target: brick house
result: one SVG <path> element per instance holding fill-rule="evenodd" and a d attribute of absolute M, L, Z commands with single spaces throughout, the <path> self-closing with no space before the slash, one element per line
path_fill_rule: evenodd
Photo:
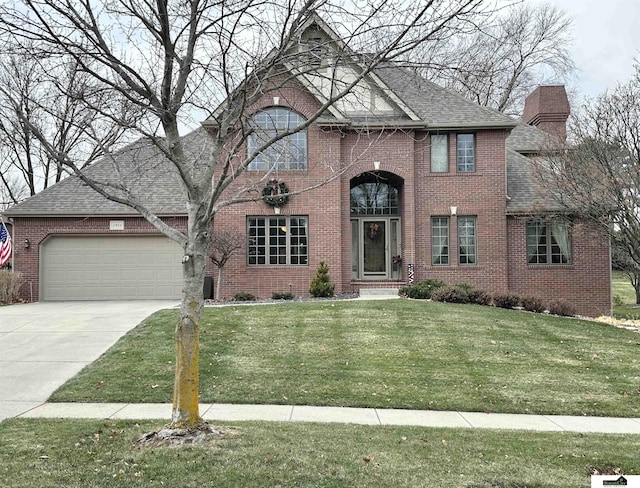
<path fill-rule="evenodd" d="M 492 291 L 508 291 L 570 301 L 581 314 L 596 316 L 611 311 L 609 241 L 572 218 L 545 218 L 555 211 L 536 185 L 530 163 L 551 137 L 565 137 L 569 106 L 563 86 L 540 86 L 527 100 L 522 122 L 479 106 L 400 67 L 388 65 L 379 68 L 360 85 L 358 96 L 348 97 L 304 131 L 288 137 L 253 160 L 243 179 L 264 178 L 266 187 L 273 178 L 293 192 L 331 180 L 319 188 L 292 196 L 286 204 L 276 208 L 262 201 L 224 207 L 216 216 L 212 230 L 235 228 L 244 238 L 245 246 L 226 264 L 222 290 L 227 299 L 242 290 L 264 298 L 281 291 L 305 296 L 321 259 L 327 262 L 337 293 L 352 293 L 364 288 L 398 288 L 410 281 L 437 278 L 452 284 L 463 282 Z M 128 207 L 108 201 L 72 176 L 4 212 L 14 225 L 14 269 L 23 273 L 27 282 L 22 295 L 28 300 L 179 298 L 181 287 L 181 249 Z M 131 164 L 131 185 L 157 215 L 182 229 L 186 221 L 182 191 L 164 158 L 151 146 L 140 140 L 117 153 L 118 161 Z M 303 121 L 321 105 L 323 89 L 312 89 L 313 79 L 301 79 L 266 95 L 249 112 L 265 133 Z M 211 120 L 205 120 L 202 128 L 185 136 L 195 157 L 205 146 Z M 110 178 L 110 161 L 104 159 L 85 170 L 97 179 Z M 217 271 L 211 262 L 207 273 L 214 276 Z"/>

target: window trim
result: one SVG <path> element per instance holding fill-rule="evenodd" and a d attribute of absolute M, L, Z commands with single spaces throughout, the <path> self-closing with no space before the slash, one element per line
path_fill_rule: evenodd
<path fill-rule="evenodd" d="M 451 235 L 450 228 L 450 218 L 446 216 L 431 216 L 431 266 L 449 266 L 451 263 L 451 254 L 450 239 Z M 446 243 L 444 246 L 440 244 L 440 252 L 436 256 L 435 245 L 436 238 L 444 239 Z M 446 229 L 446 236 L 441 235 L 435 236 L 435 229 Z M 436 226 L 436 220 L 446 222 L 446 227 L 441 225 Z M 446 257 L 446 262 L 436 262 L 436 259 L 442 260 Z M 446 253 L 442 253 L 442 248 L 446 248 Z"/>
<path fill-rule="evenodd" d="M 476 266 L 478 263 L 478 239 L 477 216 L 463 216 L 457 216 L 457 231 L 458 233 L 457 237 L 458 249 L 458 264 L 462 266 Z M 461 230 L 463 222 L 468 219 L 472 219 L 473 225 L 473 236 L 463 236 Z M 472 247 L 473 251 L 472 253 L 468 252 L 462 253 L 462 237 L 467 238 L 471 237 L 473 241 Z M 473 256 L 474 262 L 469 262 L 468 260 L 470 256 Z M 463 257 L 466 257 L 467 262 L 462 262 Z M 465 245 L 465 249 L 470 246 Z"/>
<path fill-rule="evenodd" d="M 247 215 L 246 220 L 247 235 L 246 240 L 246 264 L 250 267 L 291 266 L 308 266 L 310 257 L 309 248 L 309 215 Z M 304 218 L 304 224 L 291 225 L 294 219 L 300 220 Z M 272 238 L 279 239 L 285 237 L 284 243 L 277 242 L 271 243 Z M 273 230 L 284 232 L 284 236 L 272 235 Z M 285 263 L 278 262 L 281 256 L 285 256 Z M 291 252 L 296 245 L 300 252 L 296 253 Z M 292 229 L 298 229 L 298 234 L 293 234 Z M 304 228 L 304 233 L 300 235 L 299 230 Z M 280 253 L 280 248 L 284 248 L 284 254 Z M 300 239 L 297 243 L 291 242 L 295 239 Z M 258 238 L 263 237 L 262 244 Z M 254 229 L 256 235 L 251 235 Z M 262 228 L 262 235 L 258 232 Z M 305 262 L 292 262 L 296 260 Z M 252 238 L 256 241 L 252 244 Z M 262 258 L 264 262 L 259 262 Z"/>
<path fill-rule="evenodd" d="M 531 219 L 526 221 L 525 226 L 525 235 L 526 261 L 528 266 L 569 266 L 573 264 L 573 248 L 571 226 L 569 221 L 563 219 L 546 221 Z M 562 247 L 554 234 L 554 224 L 562 225 L 566 234 L 566 243 L 568 256 L 562 251 Z M 538 234 L 537 227 L 543 226 L 545 240 L 544 244 L 540 244 L 539 238 L 544 234 Z M 538 252 L 543 245 L 545 249 L 544 255 Z M 554 256 L 560 256 L 560 262 L 554 262 Z M 536 226 L 535 234 L 530 234 L 530 229 Z M 537 242 L 530 244 L 531 237 L 535 237 Z M 540 255 L 545 257 L 545 262 L 539 262 Z M 554 253 L 554 247 L 558 247 L 559 253 Z M 529 252 L 535 247 L 535 253 Z M 566 259 L 566 262 L 562 262 L 562 258 Z M 532 262 L 533 258 L 537 262 Z"/>
<path fill-rule="evenodd" d="M 472 173 L 476 171 L 476 162 L 476 133 L 457 133 L 456 136 L 456 173 Z M 471 150 L 472 152 L 471 169 L 461 169 L 460 159 L 461 155 L 461 150 L 464 149 L 465 151 L 469 148 L 467 147 L 460 148 L 460 140 L 461 136 L 471 136 L 472 138 Z M 470 164 L 465 160 L 462 167 L 467 168 Z M 464 156 L 467 157 L 466 153 Z"/>
<path fill-rule="evenodd" d="M 377 181 L 373 182 L 365 181 L 350 187 L 350 216 L 388 216 L 399 215 L 400 211 L 400 191 L 398 187 L 389 182 L 383 182 Z M 364 206 L 354 206 L 353 192 L 358 188 L 366 185 L 373 185 L 374 191 L 370 194 L 375 197 L 372 202 L 364 202 L 367 203 L 373 203 L 373 206 L 368 205 Z M 387 197 L 384 201 L 380 197 Z M 377 204 L 382 202 L 382 206 Z M 384 189 L 386 186 L 386 194 Z"/>
<path fill-rule="evenodd" d="M 430 173 L 448 173 L 450 164 L 449 157 L 450 150 L 449 145 L 449 134 L 430 134 Z M 444 138 L 445 142 L 446 155 L 445 156 L 445 169 L 441 171 L 434 170 L 434 153 L 433 148 L 434 146 L 433 141 L 434 137 Z"/>
<path fill-rule="evenodd" d="M 254 157 L 247 167 L 247 171 L 307 171 L 309 164 L 308 137 L 308 130 L 306 128 L 290 134 L 275 142 Z M 263 108 L 253 113 L 249 120 L 249 125 L 254 124 L 254 132 L 247 137 L 246 146 L 247 157 L 251 157 L 257 148 L 262 144 L 256 141 L 260 133 L 269 134 L 269 138 L 277 135 L 279 130 L 286 131 L 298 126 L 307 120 L 303 115 L 289 107 L 283 106 L 273 106 Z M 297 147 L 293 140 L 304 135 L 304 155 L 303 160 L 293 162 L 299 167 L 293 169 L 290 147 Z M 273 116 L 267 116 L 272 122 L 269 128 L 260 127 L 255 121 L 257 116 L 270 112 L 274 112 Z M 279 111 L 286 112 L 289 119 L 286 127 L 277 127 L 277 115 L 274 114 Z M 271 160 L 270 151 L 283 153 L 287 152 L 289 156 L 283 163 Z M 300 146 L 302 141 L 297 141 Z M 279 166 L 284 163 L 284 167 Z"/>

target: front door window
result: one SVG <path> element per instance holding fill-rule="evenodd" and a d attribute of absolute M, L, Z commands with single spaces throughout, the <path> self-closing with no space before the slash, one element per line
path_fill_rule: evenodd
<path fill-rule="evenodd" d="M 382 220 L 363 220 L 364 228 L 363 255 L 364 259 L 363 268 L 365 275 L 377 275 L 385 277 L 387 272 L 386 239 L 386 221 Z"/>

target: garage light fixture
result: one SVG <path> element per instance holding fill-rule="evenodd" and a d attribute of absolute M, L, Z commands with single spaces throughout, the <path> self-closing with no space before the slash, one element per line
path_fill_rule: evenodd
<path fill-rule="evenodd" d="M 25 249 L 29 249 L 30 245 L 30 242 L 28 238 L 24 240 L 24 247 Z"/>

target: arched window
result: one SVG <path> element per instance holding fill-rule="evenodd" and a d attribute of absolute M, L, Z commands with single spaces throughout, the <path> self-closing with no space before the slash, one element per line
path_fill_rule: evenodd
<path fill-rule="evenodd" d="M 273 169 L 282 170 L 307 170 L 307 133 L 306 129 L 279 139 L 258 154 L 249 165 L 250 170 L 264 171 Z M 297 127 L 306 121 L 302 116 L 286 108 L 274 107 L 259 111 L 252 117 L 250 123 L 254 131 L 250 136 L 248 142 L 248 154 L 252 155 L 262 146 L 284 132 Z"/>
<path fill-rule="evenodd" d="M 352 187 L 350 192 L 351 210 L 351 214 L 360 215 L 393 215 L 398 214 L 398 189 L 387 182 L 381 181 L 370 181 L 358 184 Z"/>

